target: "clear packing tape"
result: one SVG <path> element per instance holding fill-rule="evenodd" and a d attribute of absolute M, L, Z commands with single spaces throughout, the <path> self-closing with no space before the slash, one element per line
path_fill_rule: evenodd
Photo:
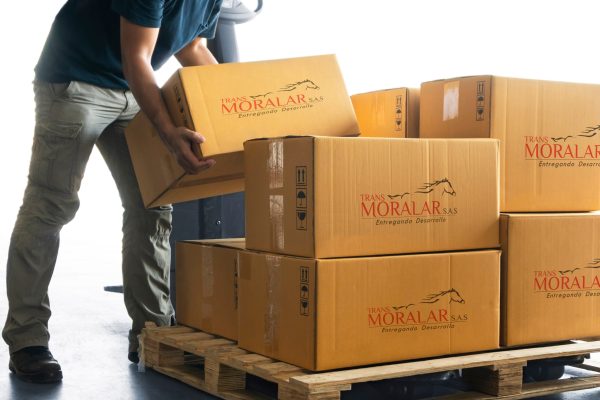
<path fill-rule="evenodd" d="M 460 83 L 459 81 L 453 81 L 444 84 L 443 117 L 443 121 L 453 120 L 458 118 L 459 114 L 459 105 Z"/>
<path fill-rule="evenodd" d="M 280 309 L 280 301 L 278 294 L 280 286 L 281 257 L 268 255 L 266 259 L 267 269 L 267 278 L 266 283 L 267 297 L 265 313 L 264 341 L 266 350 L 277 352 L 278 342 L 276 339 L 278 338 L 278 329 Z"/>
<path fill-rule="evenodd" d="M 272 243 L 272 247 L 278 250 L 283 250 L 285 242 L 283 221 L 284 211 L 284 197 L 281 193 L 284 186 L 284 142 L 280 139 L 276 139 L 269 142 L 269 151 L 267 163 L 267 170 L 269 178 L 269 188 L 270 192 L 269 201 L 269 218 L 271 223 Z"/>
<path fill-rule="evenodd" d="M 283 141 L 279 139 L 277 140 L 272 140 L 269 144 L 269 153 L 267 162 L 267 166 L 269 178 L 269 190 L 279 189 L 283 188 L 284 184 L 283 173 L 284 164 Z"/>
<path fill-rule="evenodd" d="M 283 195 L 270 195 L 269 200 L 269 216 L 271 224 L 271 230 L 272 238 L 271 236 L 272 245 L 275 249 L 280 250 L 284 250 L 285 238 L 283 221 L 284 213 L 284 199 Z"/>

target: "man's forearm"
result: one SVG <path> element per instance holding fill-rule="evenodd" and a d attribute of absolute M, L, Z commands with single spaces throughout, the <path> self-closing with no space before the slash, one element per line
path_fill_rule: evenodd
<path fill-rule="evenodd" d="M 216 64 L 218 63 L 214 56 L 206 46 L 206 39 L 198 37 L 177 53 L 175 56 L 181 65 L 185 67 L 190 66 L 194 66 Z"/>
<path fill-rule="evenodd" d="M 163 139 L 165 135 L 172 131 L 175 127 L 169 115 L 161 96 L 160 89 L 156 83 L 153 71 L 150 65 L 143 60 L 130 60 L 124 64 L 124 74 L 129 84 L 131 90 L 141 109 L 148 117 Z"/>
<path fill-rule="evenodd" d="M 136 25 L 121 17 L 120 23 L 121 35 L 121 54 L 123 73 L 133 94 L 142 110 L 150 119 L 163 139 L 175 128 L 166 109 L 156 81 L 151 63 L 151 59 L 159 32 L 159 28 L 148 28 Z"/>

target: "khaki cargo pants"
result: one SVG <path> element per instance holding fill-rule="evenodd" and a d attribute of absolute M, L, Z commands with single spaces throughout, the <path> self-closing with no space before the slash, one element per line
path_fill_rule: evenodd
<path fill-rule="evenodd" d="M 76 81 L 66 84 L 34 83 L 36 110 L 36 125 L 27 187 L 11 238 L 7 266 L 7 290 L 9 309 L 3 336 L 11 353 L 27 346 L 47 346 L 49 341 L 48 322 L 50 315 L 48 288 L 56 262 L 61 228 L 74 218 L 79 206 L 78 192 L 91 151 L 96 144 L 104 158 L 117 185 L 123 208 L 123 262 L 122 267 L 125 305 L 132 320 L 132 328 L 129 334 L 129 351 L 138 351 L 137 337 L 145 321 L 153 321 L 160 325 L 169 325 L 174 310 L 169 299 L 169 280 L 171 216 L 171 206 L 145 210 L 139 191 L 124 136 L 124 128 L 140 109 L 130 91 L 106 89 Z"/>

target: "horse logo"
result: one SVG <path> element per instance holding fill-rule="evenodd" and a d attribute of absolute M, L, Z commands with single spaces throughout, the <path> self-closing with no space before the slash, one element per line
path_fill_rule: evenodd
<path fill-rule="evenodd" d="M 446 178 L 428 183 L 426 183 L 414 193 L 427 194 L 437 189 L 442 189 L 442 194 L 448 194 L 451 196 L 455 196 L 456 192 L 453 187 L 450 181 Z"/>
<path fill-rule="evenodd" d="M 307 79 L 305 80 L 293 83 L 287 84 L 277 90 L 268 92 L 263 94 L 253 95 L 249 97 L 253 99 L 261 97 L 265 97 L 271 94 L 276 93 L 285 92 L 289 92 L 297 90 L 301 90 L 305 91 L 310 90 L 318 90 L 321 88 L 311 80 Z"/>
<path fill-rule="evenodd" d="M 451 183 L 447 178 L 445 178 L 431 182 L 427 182 L 425 183 L 415 191 L 411 193 L 410 192 L 406 192 L 399 194 L 388 194 L 387 197 L 391 200 L 398 198 L 402 199 L 405 196 L 412 194 L 428 194 L 436 190 L 441 190 L 442 195 L 447 194 L 451 196 L 456 196 L 456 192 L 453 187 Z"/>
<path fill-rule="evenodd" d="M 562 137 L 551 137 L 551 139 L 555 142 L 560 142 L 558 141 L 566 142 L 568 139 L 580 137 L 591 138 L 597 135 L 600 131 L 600 125 L 595 125 L 597 126 L 592 126 L 588 127 L 577 135 L 570 135 Z"/>
<path fill-rule="evenodd" d="M 405 196 L 410 194 L 409 192 L 405 192 L 401 194 L 389 195 L 387 195 L 390 200 L 393 200 L 399 197 L 401 199 Z"/>
<path fill-rule="evenodd" d="M 571 274 L 579 270 L 586 269 L 600 269 L 600 258 L 595 258 L 585 267 L 576 267 L 572 269 L 561 270 L 557 271 L 562 275 Z"/>
<path fill-rule="evenodd" d="M 420 303 L 431 304 L 436 303 L 442 299 L 449 298 L 448 304 L 455 302 L 464 305 L 465 301 L 461 296 L 457 290 L 451 288 L 451 289 L 437 293 L 431 294 L 425 297 Z"/>
<path fill-rule="evenodd" d="M 412 303 L 409 304 L 401 306 L 392 306 L 392 308 L 396 311 L 398 311 L 402 309 L 407 309 L 407 311 L 410 307 L 416 305 Z"/>
<path fill-rule="evenodd" d="M 460 294 L 456 289 L 451 288 L 451 289 L 444 291 L 427 295 L 418 304 L 432 304 L 436 303 L 445 298 L 448 298 L 448 304 L 455 302 L 461 304 L 465 304 L 465 301 Z M 396 311 L 404 309 L 408 310 L 411 307 L 416 305 L 414 303 L 410 303 L 405 305 L 399 306 L 391 306 Z"/>

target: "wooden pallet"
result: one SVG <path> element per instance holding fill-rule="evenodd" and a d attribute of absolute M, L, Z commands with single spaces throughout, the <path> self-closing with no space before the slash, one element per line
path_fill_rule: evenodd
<path fill-rule="evenodd" d="M 259 399 L 264 400 L 273 398 L 246 388 L 247 374 L 253 375 L 273 383 L 277 386 L 277 398 L 284 400 L 327 400 L 340 399 L 342 391 L 352 391 L 352 384 L 456 370 L 462 370 L 464 376 L 477 391 L 435 397 L 436 400 L 455 400 L 522 399 L 562 392 L 600 387 L 600 367 L 588 362 L 574 366 L 595 373 L 591 376 L 523 384 L 523 367 L 528 361 L 600 352 L 600 341 L 577 342 L 548 346 L 488 352 L 377 366 L 348 369 L 321 373 L 310 372 L 289 364 L 243 350 L 233 341 L 183 326 L 173 327 L 162 327 L 148 326 L 142 331 L 140 356 L 142 365 L 223 399 L 240 400 Z"/>

